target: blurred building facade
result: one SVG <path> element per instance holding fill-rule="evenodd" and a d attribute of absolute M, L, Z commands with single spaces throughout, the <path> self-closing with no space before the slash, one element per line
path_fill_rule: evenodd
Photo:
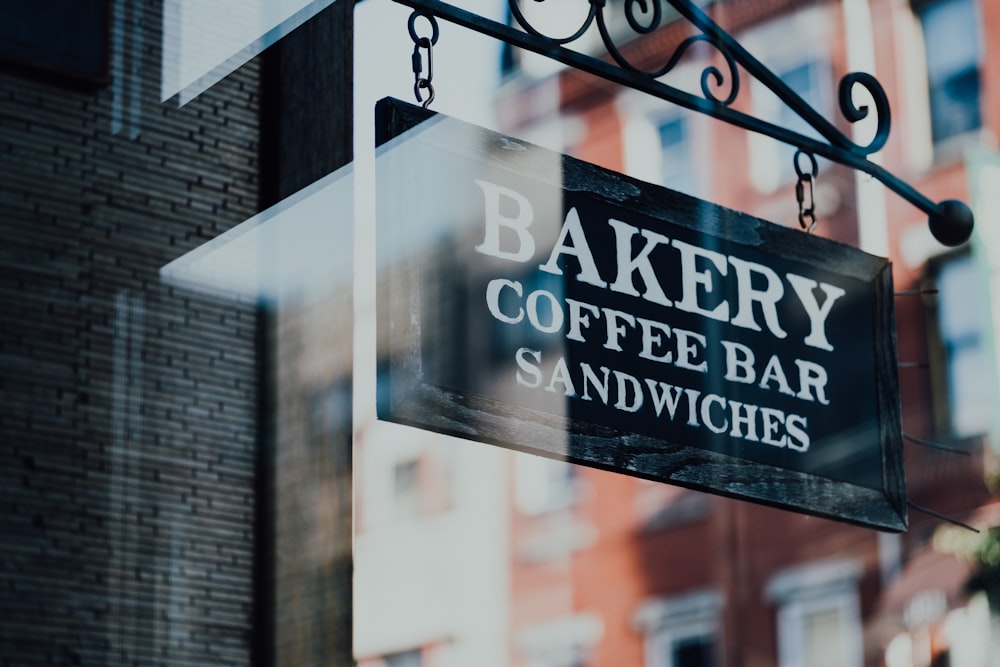
<path fill-rule="evenodd" d="M 983 549 L 996 540 L 995 429 L 996 363 L 992 340 L 989 242 L 978 239 L 954 251 L 932 240 L 923 214 L 876 183 L 821 159 L 816 194 L 820 234 L 892 259 L 896 292 L 926 291 L 896 298 L 903 431 L 916 438 L 955 444 L 966 456 L 904 444 L 909 500 L 977 526 L 980 536 L 912 509 L 907 533 L 891 535 L 549 461 L 517 463 L 515 481 L 535 489 L 515 496 L 512 530 L 512 663 L 529 667 L 636 664 L 664 667 L 722 665 L 993 665 L 999 654 L 997 612 L 982 591 Z M 854 70 L 871 71 L 885 87 L 892 107 L 892 134 L 878 160 L 934 200 L 961 198 L 977 208 L 978 224 L 987 236 L 998 211 L 982 203 L 980 179 L 995 155 L 1000 98 L 991 83 L 1000 77 L 1000 57 L 990 49 L 1000 34 L 1000 7 L 976 0 L 787 2 L 709 2 L 713 17 L 812 106 L 850 136 L 851 129 L 839 113 L 834 91 L 841 77 Z M 540 68 L 532 56 L 517 55 L 497 103 L 504 130 L 582 159 L 786 225 L 798 226 L 792 148 L 569 69 Z M 652 70 L 662 65 L 694 28 L 678 19 L 622 49 L 632 62 Z M 734 108 L 808 134 L 807 125 L 745 72 Z M 688 58 L 663 81 L 696 93 L 704 68 L 723 62 L 708 48 Z M 539 600 L 564 599 L 558 612 Z"/>
<path fill-rule="evenodd" d="M 309 329 L 333 339 L 321 365 L 303 357 L 315 350 L 302 342 L 302 305 L 265 299 L 255 290 L 192 289 L 163 279 L 161 267 L 224 233 L 351 159 L 351 6 L 341 2 L 262 55 L 238 62 L 197 94 L 180 101 L 166 83 L 177 64 L 170 36 L 177 36 L 183 2 L 130 1 L 7 3 L 0 11 L 0 220 L 5 249 L 0 254 L 0 503 L 0 662 L 6 665 L 150 665 L 349 664 L 351 660 L 351 291 L 327 294 L 322 319 L 313 316 Z M 223 20 L 199 25 L 201 42 L 222 43 L 238 22 L 235 9 Z M 188 59 L 206 59 L 185 41 Z M 343 58 L 326 59 L 331 43 Z M 264 257 L 249 257 L 251 274 Z"/>
<path fill-rule="evenodd" d="M 951 250 L 931 239 L 924 214 L 849 168 L 821 161 L 816 191 L 818 234 L 891 258 L 894 268 L 903 430 L 915 439 L 951 443 L 962 455 L 905 443 L 909 500 L 978 527 L 979 535 L 913 509 L 907 533 L 894 535 L 438 436 L 361 419 L 356 458 L 357 655 L 365 667 L 503 663 L 525 667 L 640 665 L 659 667 L 836 665 L 840 666 L 995 665 L 1000 649 L 989 552 L 996 541 L 994 410 L 997 378 L 988 287 L 989 240 L 978 236 L 967 247 Z M 851 134 L 836 105 L 836 83 L 850 70 L 872 71 L 885 87 L 893 109 L 893 133 L 878 160 L 933 199 L 955 198 L 971 202 L 985 231 L 996 214 L 982 199 L 981 172 L 989 167 L 999 115 L 990 85 L 998 61 L 987 48 L 1000 23 L 995 10 L 978 1 L 908 2 L 897 0 L 795 2 L 708 2 L 717 21 L 822 114 Z M 508 78 L 496 97 L 500 130 L 564 153 L 789 226 L 798 225 L 792 148 L 522 53 L 507 53 Z M 461 314 L 476 291 L 448 282 L 451 265 L 465 261 L 444 244 L 420 262 L 442 298 L 435 315 L 485 354 L 492 331 L 470 331 Z M 676 20 L 625 47 L 625 55 L 650 69 L 661 65 L 692 29 Z M 744 77 L 735 108 L 807 132 L 805 125 L 759 84 Z M 721 60 L 707 49 L 693 52 L 665 81 L 696 92 L 704 68 Z M 443 361 L 464 372 L 472 361 L 459 357 Z M 380 361 L 392 352 L 379 346 Z"/>

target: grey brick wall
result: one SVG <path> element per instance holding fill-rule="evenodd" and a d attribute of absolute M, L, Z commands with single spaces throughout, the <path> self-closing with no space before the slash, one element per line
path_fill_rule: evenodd
<path fill-rule="evenodd" d="M 159 101 L 159 2 L 132 2 L 115 35 L 121 57 L 110 84 L 91 92 L 79 92 L 36 76 L 0 72 L 0 579 L 0 665 L 243 665 L 251 662 L 257 407 L 256 311 L 253 305 L 211 299 L 159 283 L 159 267 L 257 212 L 259 68 L 253 61 L 183 108 Z"/>

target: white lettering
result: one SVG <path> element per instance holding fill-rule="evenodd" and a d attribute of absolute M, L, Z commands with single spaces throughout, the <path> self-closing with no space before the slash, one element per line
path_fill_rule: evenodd
<path fill-rule="evenodd" d="M 759 406 L 746 404 L 736 401 L 729 401 L 732 427 L 729 436 L 736 438 L 743 438 L 750 441 L 757 442 L 758 438 L 756 432 L 756 414 Z M 747 430 L 745 436 L 741 428 L 745 426 Z"/>
<path fill-rule="evenodd" d="M 665 295 L 659 283 L 649 259 L 650 252 L 659 244 L 669 244 L 670 239 L 662 235 L 646 229 L 641 230 L 641 235 L 646 239 L 646 243 L 638 255 L 632 256 L 632 240 L 639 229 L 618 220 L 611 219 L 607 223 L 615 229 L 617 260 L 617 275 L 614 283 L 610 285 L 610 290 L 633 296 L 641 296 L 633 283 L 633 273 L 639 271 L 646 289 L 641 298 L 661 305 L 670 306 L 671 302 Z"/>
<path fill-rule="evenodd" d="M 700 349 L 704 349 L 706 345 L 706 339 L 703 335 L 689 331 L 675 328 L 673 331 L 676 339 L 677 355 L 676 366 L 690 370 L 701 372 L 707 372 L 707 361 L 703 360 L 701 362 L 695 363 L 694 359 Z M 691 342 L 693 340 L 698 344 L 697 346 Z"/>
<path fill-rule="evenodd" d="M 661 381 L 659 382 L 646 378 L 645 381 L 649 389 L 650 394 L 657 417 L 659 417 L 664 407 L 666 407 L 670 420 L 674 419 L 682 391 L 680 387 L 670 385 Z M 662 390 L 661 394 L 657 394 L 657 386 Z"/>
<path fill-rule="evenodd" d="M 615 370 L 613 373 L 617 381 L 618 399 L 614 406 L 617 409 L 629 412 L 635 412 L 639 410 L 643 403 L 643 393 L 639 381 L 634 377 L 628 374 Z M 631 391 L 633 398 L 631 402 L 628 401 L 628 387 L 631 387 Z"/>
<path fill-rule="evenodd" d="M 700 393 L 698 390 L 690 389 L 685 389 L 685 394 L 688 400 L 688 420 L 687 424 L 690 426 L 696 427 L 700 426 L 697 417 L 697 403 Z"/>
<path fill-rule="evenodd" d="M 794 274 L 788 273 L 786 277 L 800 301 L 810 321 L 810 333 L 804 340 L 804 344 L 828 351 L 834 351 L 834 347 L 830 343 L 827 337 L 825 327 L 826 320 L 835 301 L 847 293 L 844 289 L 825 283 L 818 284 L 813 280 Z M 822 307 L 818 305 L 814 290 L 818 285 L 825 295 Z"/>
<path fill-rule="evenodd" d="M 565 359 L 561 356 L 557 361 L 551 377 L 550 383 L 545 387 L 545 391 L 552 392 L 556 392 L 555 384 L 560 383 L 563 385 L 563 392 L 566 397 L 576 397 L 576 392 Z"/>
<path fill-rule="evenodd" d="M 483 243 L 475 247 L 476 251 L 499 258 L 524 263 L 534 255 L 535 247 L 533 238 L 528 230 L 533 221 L 533 209 L 529 200 L 514 190 L 485 181 L 476 178 L 475 182 L 483 192 L 485 199 L 485 238 Z M 513 250 L 505 250 L 501 248 L 501 229 L 506 229 L 514 232 L 517 240 L 517 247 Z M 511 200 L 516 205 L 516 213 L 514 217 L 504 216 L 501 212 L 501 198 Z"/>
<path fill-rule="evenodd" d="M 788 434 L 788 448 L 800 452 L 804 452 L 809 449 L 810 441 L 809 434 L 805 431 L 807 424 L 807 418 L 798 415 L 790 414 L 785 423 Z"/>
<path fill-rule="evenodd" d="M 592 254 L 578 214 L 574 206 L 567 214 L 563 224 L 557 241 L 546 263 L 540 266 L 540 270 L 557 275 L 564 275 L 558 261 L 561 255 L 571 255 L 577 258 L 580 268 L 580 272 L 576 278 L 581 281 L 602 288 L 607 287 L 607 283 L 601 279 Z M 566 245 L 567 238 L 572 239 L 572 245 Z"/>
<path fill-rule="evenodd" d="M 602 365 L 599 370 L 603 373 L 603 381 L 600 380 L 594 372 L 589 364 L 581 361 L 580 366 L 583 376 L 583 394 L 580 396 L 585 400 L 592 400 L 588 388 L 593 387 L 605 405 L 608 403 L 609 377 L 610 370 Z"/>
<path fill-rule="evenodd" d="M 585 309 L 595 317 L 600 317 L 600 311 L 596 306 L 571 299 L 566 297 L 565 301 L 569 307 L 569 330 L 567 334 L 568 339 L 580 342 L 586 342 L 581 331 L 581 326 L 589 329 L 590 323 L 590 318 L 581 312 Z"/>
<path fill-rule="evenodd" d="M 544 333 L 553 333 L 561 329 L 564 319 L 564 315 L 558 300 L 554 295 L 547 291 L 543 290 L 536 290 L 530 294 L 527 300 L 528 314 L 528 318 L 533 327 Z M 539 310 L 538 303 L 539 299 L 544 297 L 549 302 L 550 320 L 549 325 L 543 325 L 539 317 Z"/>
<path fill-rule="evenodd" d="M 777 354 L 771 356 L 761 376 L 759 387 L 766 389 L 770 389 L 769 384 L 772 380 L 778 383 L 778 392 L 794 397 L 795 393 L 790 387 Z"/>
<path fill-rule="evenodd" d="M 662 346 L 663 342 L 661 335 L 669 337 L 671 331 L 669 326 L 658 322 L 638 317 L 636 319 L 639 323 L 642 334 L 642 348 L 639 353 L 639 357 L 653 361 L 668 363 L 672 362 L 672 352 L 668 351 L 658 355 L 655 354 L 654 346 L 658 347 Z"/>
<path fill-rule="evenodd" d="M 699 286 L 704 288 L 703 292 L 710 295 L 713 291 L 713 276 L 709 268 L 699 271 L 697 267 L 697 258 L 702 257 L 709 260 L 721 276 L 725 276 L 727 272 L 726 256 L 719 253 L 694 246 L 673 238 L 672 244 L 681 253 L 681 267 L 682 299 L 675 304 L 677 309 L 722 321 L 729 319 L 729 303 L 724 301 L 711 310 L 702 307 L 699 301 Z"/>
<path fill-rule="evenodd" d="M 798 398 L 811 401 L 815 400 L 824 405 L 830 405 L 825 396 L 825 389 L 828 379 L 826 369 L 816 363 L 804 360 L 796 359 L 794 363 L 799 367 L 799 387 Z M 812 391 L 815 390 L 815 399 Z"/>
<path fill-rule="evenodd" d="M 517 324 L 523 319 L 524 315 L 523 309 L 519 307 L 516 316 L 510 316 L 503 313 L 500 309 L 499 303 L 500 297 L 500 292 L 506 287 L 512 289 L 518 297 L 522 296 L 522 287 L 520 282 L 503 279 L 494 279 L 488 283 L 486 291 L 486 298 L 487 306 L 491 315 L 499 321 L 510 324 Z"/>
<path fill-rule="evenodd" d="M 708 429 L 717 434 L 724 433 L 728 428 L 728 420 L 724 420 L 722 425 L 717 425 L 712 421 L 711 414 L 711 405 L 718 404 L 725 412 L 725 399 L 715 394 L 708 394 L 701 403 L 701 409 L 700 411 L 701 419 Z"/>
<path fill-rule="evenodd" d="M 763 436 L 761 440 L 765 444 L 777 447 L 785 447 L 787 436 L 782 434 L 780 440 L 775 440 L 773 436 L 777 433 L 778 427 L 785 423 L 785 415 L 783 411 L 766 407 L 762 407 L 760 411 L 763 419 Z"/>
<path fill-rule="evenodd" d="M 601 309 L 605 317 L 607 329 L 607 339 L 604 345 L 605 348 L 620 352 L 624 351 L 619 342 L 619 337 L 625 335 L 626 331 L 624 326 L 619 324 L 619 319 L 627 323 L 634 328 L 635 324 L 635 319 L 631 314 L 605 307 Z"/>
<path fill-rule="evenodd" d="M 540 351 L 532 350 L 522 347 L 517 352 L 515 357 L 517 365 L 519 369 L 516 374 L 516 379 L 518 384 L 529 388 L 536 388 L 541 384 L 542 376 L 540 371 L 537 366 L 540 362 L 541 356 Z M 529 356 L 534 359 L 534 363 L 528 360 Z M 522 372 L 529 374 L 526 377 Z"/>
<path fill-rule="evenodd" d="M 702 425 L 715 434 L 801 453 L 808 451 L 810 444 L 806 417 L 786 413 L 781 410 L 735 400 L 714 393 L 704 394 L 695 389 L 685 388 L 650 378 L 638 378 L 626 372 L 601 366 L 596 369 L 586 362 L 569 365 L 564 357 L 558 357 L 552 368 L 548 384 L 543 382 L 540 351 L 521 348 L 516 355 L 518 385 L 530 388 L 544 387 L 545 391 L 589 401 L 599 400 L 602 404 L 627 413 L 638 413 L 649 399 L 655 416 L 673 421 L 681 419 L 680 408 L 683 401 L 687 410 L 686 425 L 697 429 Z M 576 392 L 582 385 L 582 396 Z"/>
<path fill-rule="evenodd" d="M 788 335 L 779 325 L 776 304 L 784 296 L 784 287 L 778 275 L 767 266 L 732 257 L 728 260 L 735 270 L 737 281 L 738 308 L 736 316 L 730 321 L 733 325 L 761 332 L 761 327 L 757 324 L 753 305 L 755 301 L 761 305 L 765 321 L 772 334 L 781 340 Z M 757 289 L 753 287 L 753 273 L 764 276 L 767 282 L 766 289 Z"/>
<path fill-rule="evenodd" d="M 724 340 L 720 341 L 726 350 L 726 372 L 724 377 L 726 381 L 738 382 L 748 384 L 754 382 L 756 375 L 753 367 L 754 361 L 754 352 L 746 346 L 739 343 Z"/>

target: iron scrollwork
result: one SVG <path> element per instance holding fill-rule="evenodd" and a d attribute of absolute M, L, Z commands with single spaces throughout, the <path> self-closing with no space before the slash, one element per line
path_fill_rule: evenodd
<path fill-rule="evenodd" d="M 865 146 L 858 145 L 811 108 L 803 99 L 707 17 L 704 12 L 685 0 L 665 0 L 701 31 L 683 40 L 663 65 L 655 70 L 644 70 L 630 61 L 618 45 L 609 28 L 607 0 L 589 0 L 590 10 L 583 24 L 570 36 L 562 38 L 548 37 L 534 27 L 520 8 L 519 0 L 507 0 L 511 15 L 520 27 L 528 33 L 564 46 L 579 40 L 595 23 L 605 49 L 619 67 L 636 75 L 653 80 L 659 79 L 670 73 L 695 43 L 708 43 L 724 60 L 727 72 L 712 64 L 707 64 L 701 74 L 701 91 L 705 100 L 727 107 L 732 105 L 740 91 L 740 66 L 764 84 L 833 145 L 860 155 L 869 155 L 880 150 L 888 139 L 890 120 L 888 99 L 880 83 L 868 73 L 849 73 L 840 82 L 838 98 L 841 111 L 848 122 L 855 123 L 869 116 L 868 106 L 856 106 L 853 96 L 855 84 L 865 88 L 874 100 L 878 125 L 874 139 Z M 626 0 L 620 7 L 628 25 L 636 35 L 647 35 L 661 28 L 665 19 L 661 0 Z M 721 99 L 713 90 L 724 87 L 728 81 L 729 93 Z M 532 0 L 539 5 L 546 0 Z"/>
<path fill-rule="evenodd" d="M 518 28 L 496 22 L 437 0 L 394 0 L 399 3 L 502 40 L 511 45 L 544 55 L 561 63 L 754 132 L 766 135 L 810 154 L 821 156 L 871 175 L 928 215 L 931 233 L 944 245 L 959 245 L 971 237 L 973 214 L 966 204 L 953 200 L 935 203 L 867 157 L 884 148 L 890 134 L 891 114 L 887 94 L 874 76 L 863 72 L 849 73 L 840 80 L 837 96 L 841 114 L 850 125 L 875 114 L 875 133 L 864 146 L 851 139 L 803 99 L 690 0 L 629 0 L 609 6 L 608 0 L 588 0 L 589 6 L 586 18 L 568 37 L 548 37 L 528 21 L 517 0 L 508 0 L 509 13 Z M 665 22 L 664 1 L 699 31 L 683 40 L 662 66 L 647 71 L 629 60 L 612 35 L 608 12 L 620 8 L 629 27 L 635 34 L 626 41 L 657 31 Z M 818 133 L 824 142 L 732 108 L 741 88 L 741 69 L 768 89 Z M 706 43 L 720 55 L 725 67 L 710 63 L 701 71 L 699 96 L 662 82 L 695 44 Z M 612 62 L 567 48 L 595 27 Z M 874 108 L 854 102 L 857 86 L 867 91 Z"/>
<path fill-rule="evenodd" d="M 736 60 L 723 43 L 709 34 L 704 33 L 687 37 L 661 67 L 651 71 L 645 70 L 634 64 L 625 56 L 613 37 L 609 25 L 606 0 L 589 0 L 590 9 L 586 18 L 576 31 L 566 37 L 559 38 L 549 37 L 534 27 L 522 11 L 518 0 L 507 0 L 513 20 L 528 34 L 564 46 L 576 41 L 596 25 L 604 47 L 613 60 L 625 71 L 653 80 L 660 79 L 672 71 L 691 47 L 697 43 L 706 43 L 715 48 L 725 61 L 728 72 L 728 77 L 715 65 L 707 65 L 701 76 L 701 90 L 705 99 L 725 106 L 731 105 L 739 94 L 739 74 Z M 622 7 L 627 24 L 638 35 L 647 35 L 660 28 L 664 18 L 663 7 L 660 0 L 626 0 Z M 716 88 L 722 88 L 728 81 L 729 93 L 720 99 L 713 91 L 710 79 Z M 533 0 L 539 5 L 546 0 Z"/>

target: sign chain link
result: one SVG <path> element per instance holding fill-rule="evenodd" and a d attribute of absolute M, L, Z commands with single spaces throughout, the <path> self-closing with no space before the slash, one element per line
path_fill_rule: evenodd
<path fill-rule="evenodd" d="M 422 104 L 422 108 L 428 108 L 436 96 L 432 82 L 433 78 L 433 60 L 432 47 L 437 43 L 439 35 L 439 27 L 434 16 L 419 10 L 414 10 L 411 14 L 408 21 L 408 32 L 414 44 L 412 56 L 412 68 L 414 75 L 414 92 L 417 102 Z M 430 23 L 432 33 L 430 37 L 422 37 L 418 35 L 415 24 L 417 17 L 423 17 Z M 427 62 L 427 69 L 426 76 L 422 76 L 423 72 L 423 58 L 421 54 L 421 49 L 426 50 Z M 428 92 L 425 100 L 421 92 L 422 88 Z"/>
<path fill-rule="evenodd" d="M 812 233 L 817 224 L 814 195 L 815 183 L 818 170 L 817 160 L 813 154 L 800 149 L 796 151 L 792 161 L 798 178 L 795 188 L 795 194 L 799 209 L 798 218 L 801 227 L 808 233 Z M 803 170 L 799 160 L 804 155 L 809 161 L 809 170 Z"/>

